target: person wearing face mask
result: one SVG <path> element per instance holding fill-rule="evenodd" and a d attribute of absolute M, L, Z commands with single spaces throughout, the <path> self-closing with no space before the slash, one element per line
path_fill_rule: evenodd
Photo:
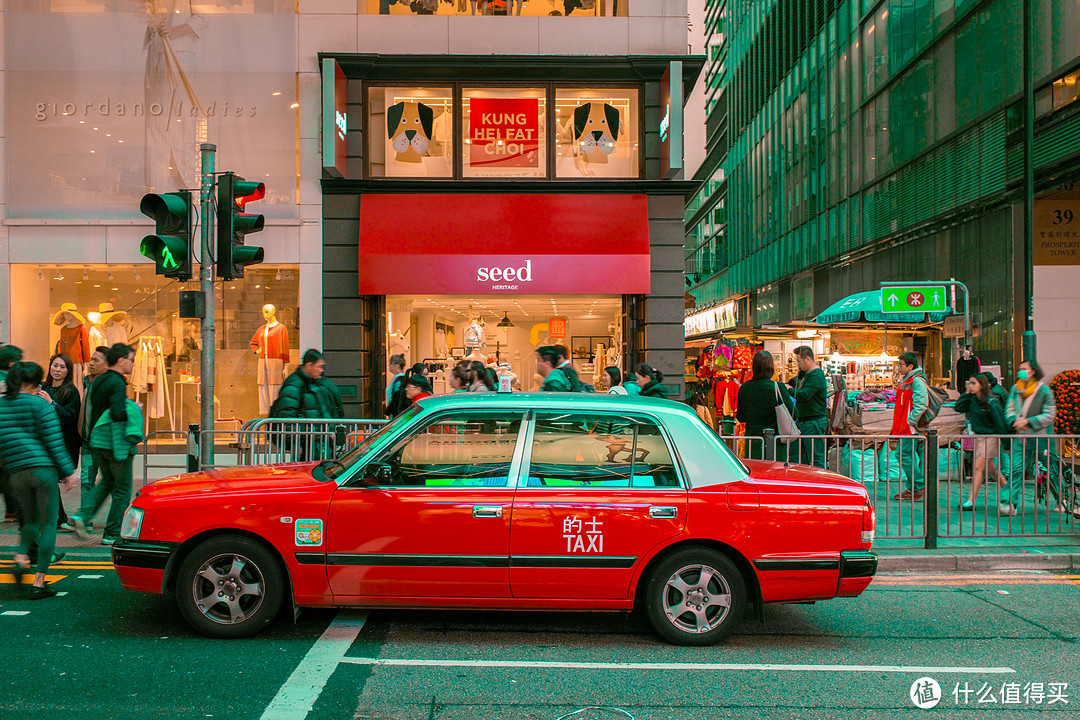
<path fill-rule="evenodd" d="M 1021 363 L 1017 376 L 1018 380 L 1010 390 L 1005 413 L 1007 421 L 1019 437 L 1011 441 L 1008 487 L 1001 495 L 998 514 L 1015 517 L 1022 502 L 1024 478 L 1031 474 L 1036 460 L 1042 461 L 1047 468 L 1050 494 L 1058 503 L 1050 512 L 1063 512 L 1067 509 L 1061 498 L 1059 471 L 1060 461 L 1046 436 L 1052 433 L 1056 412 L 1055 398 L 1049 387 L 1043 381 L 1043 372 L 1035 360 L 1027 360 Z"/>

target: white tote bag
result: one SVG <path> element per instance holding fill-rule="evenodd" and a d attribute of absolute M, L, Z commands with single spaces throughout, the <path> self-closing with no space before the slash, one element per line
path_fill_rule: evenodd
<path fill-rule="evenodd" d="M 786 443 L 790 443 L 799 440 L 800 431 L 786 405 L 784 404 L 779 385 L 779 383 L 774 383 L 777 403 L 775 408 L 779 438 Z"/>

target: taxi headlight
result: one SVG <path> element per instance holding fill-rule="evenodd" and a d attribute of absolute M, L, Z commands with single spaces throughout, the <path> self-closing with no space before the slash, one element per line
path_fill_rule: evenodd
<path fill-rule="evenodd" d="M 120 537 L 126 539 L 138 539 L 144 515 L 144 511 L 140 508 L 129 506 L 125 512 L 121 524 Z"/>

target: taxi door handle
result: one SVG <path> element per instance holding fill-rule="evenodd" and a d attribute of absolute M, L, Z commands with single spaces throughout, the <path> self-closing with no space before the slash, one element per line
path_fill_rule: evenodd
<path fill-rule="evenodd" d="M 652 518 L 677 518 L 678 514 L 678 508 L 671 506 L 649 506 L 649 516 Z"/>
<path fill-rule="evenodd" d="M 473 506 L 473 516 L 478 518 L 485 517 L 499 518 L 502 517 L 503 511 L 503 506 L 479 506 Z"/>

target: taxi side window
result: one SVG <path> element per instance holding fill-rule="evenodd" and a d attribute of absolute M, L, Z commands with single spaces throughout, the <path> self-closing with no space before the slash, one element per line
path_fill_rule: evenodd
<path fill-rule="evenodd" d="M 509 471 L 522 421 L 522 415 L 511 413 L 459 413 L 438 417 L 391 450 L 383 459 L 372 464 L 375 468 L 382 468 L 382 478 L 375 484 L 410 487 L 506 487 L 509 483 Z"/>
<path fill-rule="evenodd" d="M 599 414 L 568 414 L 542 414 L 538 416 L 533 440 L 530 466 L 525 487 L 554 487 L 643 488 L 676 487 L 680 485 L 663 433 L 652 419 Z"/>

